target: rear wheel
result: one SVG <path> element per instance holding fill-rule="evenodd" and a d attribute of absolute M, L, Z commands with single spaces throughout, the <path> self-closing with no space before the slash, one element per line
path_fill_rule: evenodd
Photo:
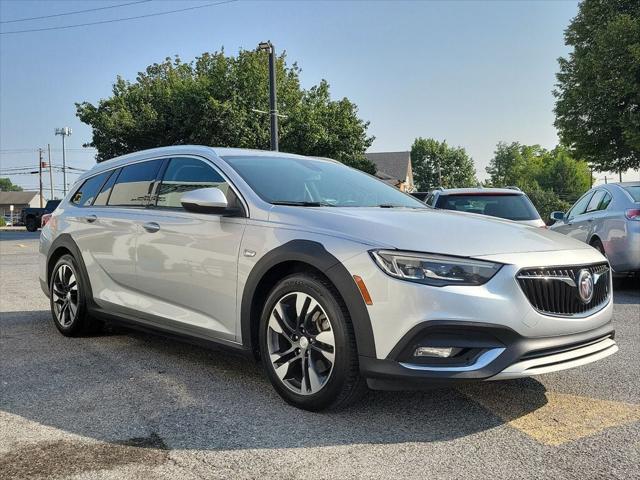
<path fill-rule="evenodd" d="M 74 258 L 70 255 L 63 255 L 57 262 L 53 269 L 49 287 L 51 311 L 55 326 L 64 336 L 76 336 L 96 330 L 99 326 L 98 322 L 88 316 L 86 305 L 86 291 L 79 275 L 78 267 Z"/>
<path fill-rule="evenodd" d="M 261 357 L 269 378 L 277 392 L 289 403 L 299 408 L 314 411 L 330 408 L 343 408 L 361 396 L 366 389 L 365 381 L 360 377 L 354 333 L 347 310 L 332 284 L 319 275 L 301 273 L 287 277 L 277 284 L 266 301 L 261 318 L 260 332 L 260 343 Z"/>
<path fill-rule="evenodd" d="M 34 217 L 28 217 L 25 223 L 27 231 L 32 232 L 33 232 L 37 231 L 38 227 L 36 220 Z"/>

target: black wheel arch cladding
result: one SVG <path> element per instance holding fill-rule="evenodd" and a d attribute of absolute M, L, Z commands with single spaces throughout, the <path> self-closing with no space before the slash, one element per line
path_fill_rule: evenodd
<path fill-rule="evenodd" d="M 322 244 L 314 241 L 306 240 L 293 240 L 274 249 L 263 256 L 251 270 L 242 293 L 241 308 L 241 329 L 243 345 L 254 352 L 258 350 L 257 335 L 257 327 L 262 311 L 263 305 L 257 304 L 254 300 L 262 279 L 273 269 L 286 262 L 297 262 L 309 265 L 322 273 L 336 287 L 349 313 L 355 334 L 358 352 L 360 356 L 376 357 L 375 346 L 371 323 L 366 306 L 359 290 L 351 275 L 338 259 L 326 250 Z M 274 286 L 270 285 L 269 290 Z"/>
<path fill-rule="evenodd" d="M 70 235 L 65 233 L 57 237 L 49 248 L 47 256 L 47 288 L 50 284 L 52 271 L 56 263 L 64 254 L 69 253 L 75 260 L 83 289 L 84 289 L 87 306 L 91 308 L 94 306 L 93 295 L 91 285 L 81 253 L 77 245 Z"/>

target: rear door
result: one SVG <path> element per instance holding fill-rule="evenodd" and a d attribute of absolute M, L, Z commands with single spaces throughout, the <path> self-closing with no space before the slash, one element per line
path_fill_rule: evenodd
<path fill-rule="evenodd" d="M 100 305 L 115 305 L 135 310 L 140 310 L 140 299 L 136 293 L 135 248 L 139 226 L 144 216 L 154 182 L 163 160 L 158 159 L 132 163 L 114 171 L 103 185 L 90 208 L 85 209 L 84 222 L 90 225 L 85 234 L 77 236 L 77 242 L 82 252 L 91 282 L 94 297 Z"/>
<path fill-rule="evenodd" d="M 161 180 L 156 188 L 155 205 L 147 211 L 144 220 L 140 222 L 137 246 L 137 290 L 146 296 L 145 310 L 168 328 L 176 328 L 190 333 L 229 340 L 235 340 L 236 322 L 237 269 L 239 250 L 246 223 L 246 217 L 228 217 L 212 214 L 200 214 L 185 211 L 180 202 L 181 195 L 188 191 L 201 188 L 217 187 L 225 193 L 230 206 L 237 206 L 245 210 L 234 189 L 218 169 L 209 161 L 195 157 L 181 157 L 167 160 Z"/>

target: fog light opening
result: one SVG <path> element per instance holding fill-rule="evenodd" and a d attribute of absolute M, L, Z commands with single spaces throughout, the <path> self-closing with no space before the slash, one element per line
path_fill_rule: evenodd
<path fill-rule="evenodd" d="M 444 358 L 449 358 L 455 356 L 462 351 L 462 348 L 454 347 L 438 347 L 422 346 L 415 349 L 413 356 L 416 357 L 421 357 Z"/>

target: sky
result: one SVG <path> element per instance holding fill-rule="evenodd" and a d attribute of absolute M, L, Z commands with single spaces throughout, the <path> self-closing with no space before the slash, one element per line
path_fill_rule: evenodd
<path fill-rule="evenodd" d="M 485 170 L 498 141 L 517 141 L 552 148 L 558 141 L 553 122 L 553 91 L 558 57 L 568 54 L 562 33 L 577 11 L 577 1 L 271 1 L 241 1 L 162 16 L 59 30 L 0 35 L 0 171 L 14 166 L 37 165 L 37 149 L 51 144 L 54 165 L 61 165 L 61 137 L 55 137 L 53 128 L 67 126 L 74 132 L 67 140 L 67 165 L 78 168 L 91 168 L 94 152 L 81 146 L 91 140 L 91 129 L 75 116 L 75 102 L 94 102 L 109 96 L 117 74 L 132 81 L 147 66 L 175 54 L 188 61 L 205 52 L 224 48 L 227 53 L 254 48 L 260 41 L 271 40 L 278 51 L 286 50 L 289 62 L 295 61 L 302 68 L 301 81 L 306 89 L 327 78 L 334 98 L 347 97 L 358 105 L 361 118 L 370 121 L 369 133 L 377 137 L 369 151 L 408 151 L 415 137 L 432 137 L 466 149 L 474 160 L 478 176 L 485 179 Z M 0 0 L 0 32 L 86 23 L 147 14 L 207 4 L 210 0 L 155 0 L 100 11 L 21 22 L 11 20 L 129 3 L 134 1 Z M 29 188 L 37 188 L 37 176 L 12 176 L 14 182 Z M 56 174 L 55 184 L 61 186 L 61 176 Z"/>

